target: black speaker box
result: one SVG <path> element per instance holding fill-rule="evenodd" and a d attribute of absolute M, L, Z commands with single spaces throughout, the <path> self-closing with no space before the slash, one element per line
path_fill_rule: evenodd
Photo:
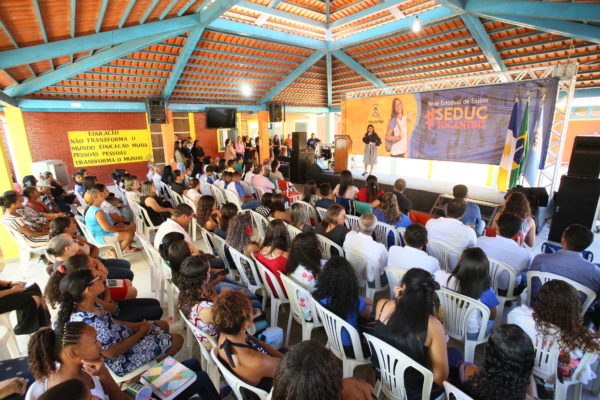
<path fill-rule="evenodd" d="M 299 151 L 303 151 L 307 149 L 307 133 L 305 132 L 293 132 L 292 135 L 292 148 L 294 153 Z"/>
<path fill-rule="evenodd" d="M 149 122 L 151 124 L 157 123 L 162 124 L 167 123 L 167 115 L 163 98 L 149 98 L 146 103 Z"/>
<path fill-rule="evenodd" d="M 308 172 L 309 168 L 314 162 L 314 151 L 310 150 L 294 151 L 292 153 L 290 168 L 290 176 L 293 183 L 303 184 L 306 180 L 306 175 Z"/>
<path fill-rule="evenodd" d="M 566 175 L 561 177 L 561 181 L 558 193 L 555 197 L 556 208 L 553 216 L 548 239 L 559 243 L 563 232 L 570 224 L 581 224 L 591 229 L 595 221 L 598 204 L 600 197 L 600 179 L 596 178 L 575 177 Z"/>
<path fill-rule="evenodd" d="M 572 176 L 577 176 L 593 178 L 598 178 L 600 175 L 600 136 L 577 136 L 574 143 L 570 161 L 567 175 Z"/>
<path fill-rule="evenodd" d="M 267 103 L 267 108 L 269 112 L 269 121 L 272 122 L 280 122 L 285 121 L 285 117 L 284 106 L 282 103 L 276 102 L 271 102 Z"/>

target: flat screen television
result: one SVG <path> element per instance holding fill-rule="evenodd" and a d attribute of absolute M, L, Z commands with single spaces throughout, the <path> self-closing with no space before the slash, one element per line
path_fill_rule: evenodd
<path fill-rule="evenodd" d="M 236 108 L 213 108 L 205 108 L 206 118 L 206 129 L 221 129 L 236 128 Z"/>

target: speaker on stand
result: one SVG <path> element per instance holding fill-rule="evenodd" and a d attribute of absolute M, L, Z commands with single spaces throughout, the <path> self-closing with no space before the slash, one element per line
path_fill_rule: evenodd
<path fill-rule="evenodd" d="M 150 124 L 158 123 L 163 124 L 167 123 L 167 116 L 164 99 L 162 98 L 147 98 L 146 104 L 148 119 Z"/>
<path fill-rule="evenodd" d="M 274 122 L 280 122 L 285 121 L 285 107 L 283 103 L 279 102 L 268 102 L 266 106 L 269 113 L 269 122 L 273 123 Z"/>
<path fill-rule="evenodd" d="M 290 160 L 290 177 L 292 182 L 302 184 L 305 182 L 308 169 L 314 162 L 314 151 L 307 147 L 307 132 L 292 132 L 292 150 Z"/>

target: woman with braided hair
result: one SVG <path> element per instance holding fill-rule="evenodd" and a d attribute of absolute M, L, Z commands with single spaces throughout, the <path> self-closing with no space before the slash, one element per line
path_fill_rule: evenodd
<path fill-rule="evenodd" d="M 76 379 L 82 382 L 90 390 L 91 395 L 101 400 L 125 400 L 129 398 L 121 391 L 107 369 L 100 351 L 101 344 L 96 338 L 96 331 L 93 327 L 82 322 L 67 322 L 55 331 L 50 328 L 43 328 L 32 335 L 28 347 L 28 359 L 30 368 L 36 380 L 29 389 L 26 395 L 26 400 L 36 400 L 49 389 L 71 379 Z"/>
<path fill-rule="evenodd" d="M 183 336 L 169 333 L 167 323 L 163 321 L 145 321 L 134 323 L 115 320 L 102 306 L 97 303 L 97 296 L 104 292 L 105 288 L 100 276 L 96 276 L 90 269 L 77 269 L 66 275 L 60 283 L 61 298 L 59 311 L 57 317 L 57 325 L 59 330 L 65 323 L 81 321 L 95 328 L 97 337 L 101 344 L 100 350 L 105 359 L 107 366 L 116 374 L 122 376 L 132 372 L 159 357 L 173 355 L 181 349 L 183 342 Z"/>

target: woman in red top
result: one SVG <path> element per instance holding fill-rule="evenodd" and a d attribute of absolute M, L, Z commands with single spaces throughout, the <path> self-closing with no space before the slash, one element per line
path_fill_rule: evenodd
<path fill-rule="evenodd" d="M 285 273 L 286 265 L 289 253 L 290 244 L 287 230 L 284 222 L 280 220 L 276 219 L 271 221 L 267 227 L 264 240 L 261 247 L 255 256 L 257 260 L 273 273 L 277 278 L 280 287 L 283 287 L 279 273 Z M 274 293 L 276 293 L 268 276 L 267 280 Z"/>
<path fill-rule="evenodd" d="M 379 189 L 377 177 L 373 175 L 369 175 L 366 180 L 366 187 L 360 189 L 357 195 L 357 200 L 361 202 L 371 203 L 376 200 L 382 195 L 383 195 L 384 191 Z"/>

